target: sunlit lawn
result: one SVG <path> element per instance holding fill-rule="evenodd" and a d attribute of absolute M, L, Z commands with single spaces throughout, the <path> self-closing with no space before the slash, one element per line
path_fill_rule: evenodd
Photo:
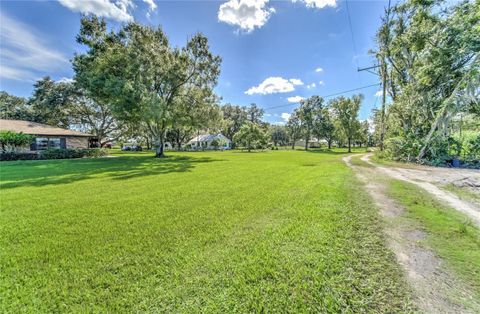
<path fill-rule="evenodd" d="M 408 308 L 408 293 L 392 254 L 386 249 L 377 213 L 347 167 L 340 161 L 343 154 L 295 151 L 270 151 L 250 153 L 232 152 L 172 153 L 165 159 L 153 159 L 150 153 L 131 153 L 112 158 L 46 161 L 5 162 L 1 164 L 0 257 L 0 312 L 218 312 L 222 313 L 241 312 L 399 312 Z"/>

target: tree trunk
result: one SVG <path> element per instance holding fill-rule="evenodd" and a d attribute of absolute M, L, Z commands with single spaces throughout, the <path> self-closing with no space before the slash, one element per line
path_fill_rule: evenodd
<path fill-rule="evenodd" d="M 158 144 L 159 144 L 156 151 L 156 158 L 161 158 L 165 157 L 164 152 L 164 139 L 165 133 L 166 132 L 162 131 L 159 136 L 158 140 Z"/>
<path fill-rule="evenodd" d="M 305 141 L 305 150 L 308 150 L 309 136 L 306 136 Z"/>
<path fill-rule="evenodd" d="M 295 138 L 293 138 L 292 143 L 292 150 L 296 149 L 295 148 Z"/>
<path fill-rule="evenodd" d="M 348 151 L 350 154 L 351 150 L 351 138 L 348 138 Z"/>
<path fill-rule="evenodd" d="M 332 149 L 331 148 L 332 141 L 330 140 L 328 140 L 328 149 Z"/>

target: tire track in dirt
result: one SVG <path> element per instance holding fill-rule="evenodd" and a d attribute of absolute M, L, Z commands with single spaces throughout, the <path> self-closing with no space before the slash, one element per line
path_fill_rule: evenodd
<path fill-rule="evenodd" d="M 418 170 L 410 169 L 381 167 L 374 164 L 370 161 L 371 154 L 366 154 L 361 159 L 392 178 L 410 183 L 419 186 L 440 201 L 461 212 L 468 216 L 474 224 L 480 227 L 480 207 L 461 199 L 454 194 L 441 189 L 437 186 L 427 181 L 425 176 L 420 174 Z"/>
<path fill-rule="evenodd" d="M 464 287 L 462 283 L 444 269 L 442 259 L 436 256 L 434 252 L 419 243 L 427 236 L 421 229 L 410 222 L 406 223 L 403 216 L 405 209 L 388 196 L 387 187 L 386 174 L 371 163 L 372 167 L 355 166 L 350 161 L 353 155 L 342 158 L 344 162 L 353 169 L 356 175 L 364 185 L 384 219 L 386 223 L 385 232 L 387 236 L 387 244 L 394 253 L 398 262 L 405 271 L 407 280 L 413 290 L 416 304 L 422 313 L 479 313 L 480 305 L 474 301 L 474 297 L 468 288 Z M 466 308 L 462 301 L 468 300 L 474 309 Z"/>

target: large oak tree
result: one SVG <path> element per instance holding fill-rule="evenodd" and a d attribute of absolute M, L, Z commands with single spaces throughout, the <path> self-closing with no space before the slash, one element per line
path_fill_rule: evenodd
<path fill-rule="evenodd" d="M 89 51 L 74 58 L 74 66 L 77 81 L 95 100 L 109 103 L 116 116 L 122 120 L 146 125 L 147 129 L 157 146 L 156 157 L 163 157 L 166 132 L 173 127 L 180 111 L 184 108 L 195 108 L 215 103 L 218 99 L 213 92 L 220 70 L 221 58 L 210 53 L 207 37 L 197 33 L 189 39 L 185 47 L 181 48 L 171 47 L 165 34 L 161 28 L 153 28 L 133 22 L 122 26 L 118 32 L 108 32 L 104 21 L 93 16 L 82 18 L 80 32 L 77 38 L 78 42 L 87 46 Z"/>

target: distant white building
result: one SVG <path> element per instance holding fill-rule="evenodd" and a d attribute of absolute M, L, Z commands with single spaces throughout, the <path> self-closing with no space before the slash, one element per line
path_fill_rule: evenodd
<path fill-rule="evenodd" d="M 311 138 L 309 141 L 309 148 L 317 148 L 328 145 L 328 143 L 327 141 L 323 139 Z M 305 141 L 304 139 L 300 139 L 295 142 L 295 146 L 302 147 L 306 146 L 305 145 Z"/>
<path fill-rule="evenodd" d="M 228 138 L 223 135 L 219 133 L 220 134 L 209 134 L 199 135 L 190 140 L 187 144 L 188 148 L 196 150 L 201 150 L 205 149 L 208 150 L 215 149 L 219 149 L 223 150 L 231 148 L 231 142 Z M 212 145 L 213 142 L 215 144 L 214 140 L 219 145 L 217 146 Z"/>

